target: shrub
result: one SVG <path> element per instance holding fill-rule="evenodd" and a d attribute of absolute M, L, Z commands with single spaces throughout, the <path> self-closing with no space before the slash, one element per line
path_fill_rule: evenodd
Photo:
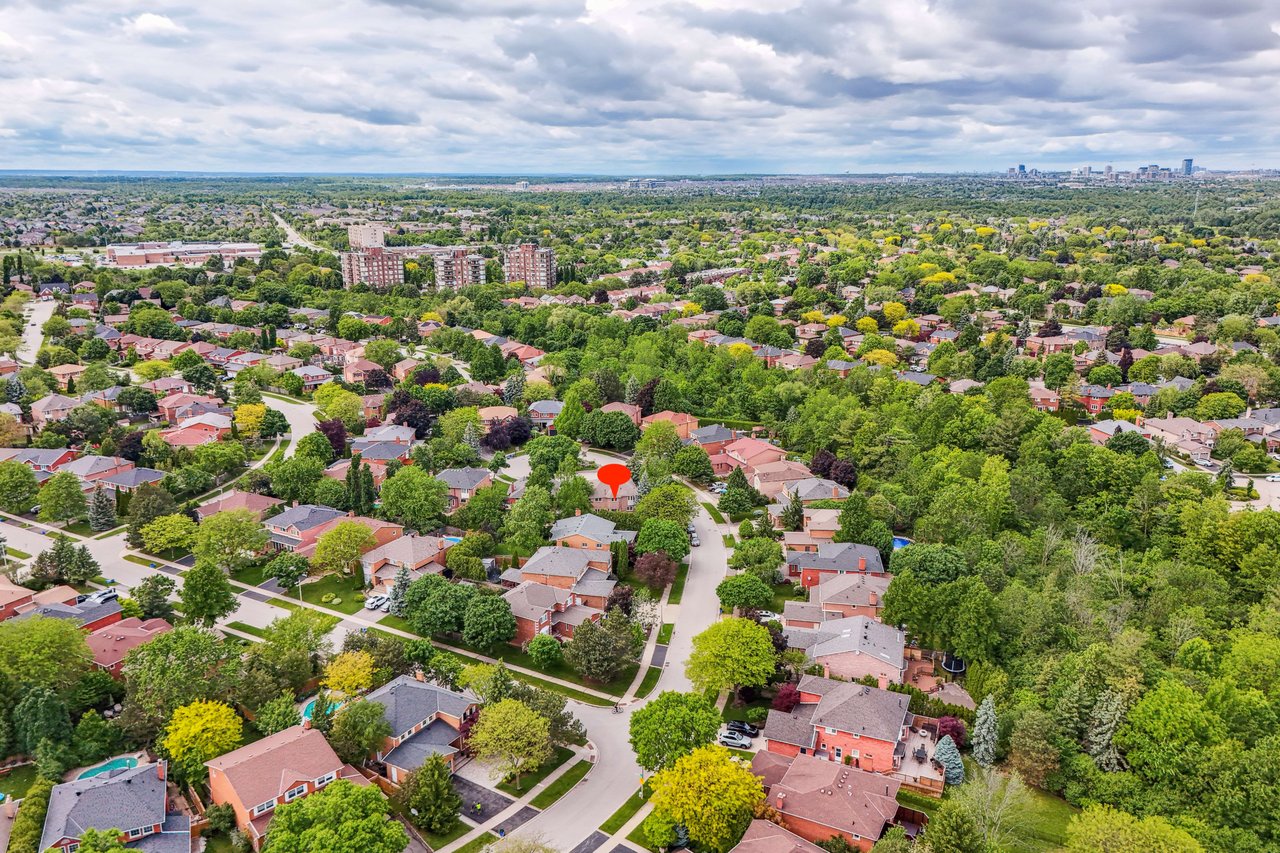
<path fill-rule="evenodd" d="M 747 722 L 754 724 L 762 723 L 767 719 L 768 713 L 768 709 L 761 707 L 751 707 L 745 714 Z"/>

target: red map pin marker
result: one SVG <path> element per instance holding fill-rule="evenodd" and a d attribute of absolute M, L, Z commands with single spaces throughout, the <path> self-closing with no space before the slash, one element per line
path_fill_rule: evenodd
<path fill-rule="evenodd" d="M 623 464 L 611 463 L 600 467 L 597 471 L 597 477 L 601 482 L 610 487 L 613 497 L 617 498 L 618 488 L 632 479 L 632 472 Z"/>

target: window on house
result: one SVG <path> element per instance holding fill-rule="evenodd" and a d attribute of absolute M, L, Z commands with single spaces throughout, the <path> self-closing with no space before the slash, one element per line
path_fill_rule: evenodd
<path fill-rule="evenodd" d="M 834 734 L 836 733 L 836 729 L 832 727 L 826 727 L 826 733 L 830 734 Z"/>
<path fill-rule="evenodd" d="M 305 794 L 307 785 L 303 784 L 287 791 L 285 795 L 285 801 L 289 802 Z"/>
<path fill-rule="evenodd" d="M 336 779 L 336 772 L 329 772 L 315 781 L 315 785 L 319 787 L 329 783 Z"/>
<path fill-rule="evenodd" d="M 835 750 L 835 759 L 842 759 L 842 748 L 838 747 Z"/>
<path fill-rule="evenodd" d="M 263 813 L 275 806 L 275 800 L 270 800 L 255 806 L 252 811 L 255 816 Z"/>

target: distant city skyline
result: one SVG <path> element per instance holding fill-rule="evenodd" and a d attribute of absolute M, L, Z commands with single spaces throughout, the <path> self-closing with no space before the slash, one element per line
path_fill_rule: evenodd
<path fill-rule="evenodd" d="M 8 169 L 528 175 L 671 175 L 1003 172 L 1011 163 L 1062 172 L 1088 164 L 1129 170 L 1154 162 L 1174 168 L 1187 156 L 1211 170 L 1280 167 L 1280 111 L 1272 92 L 1280 67 L 1280 6 L 1266 0 L 1231 0 L 1225 5 L 1107 0 L 962 3 L 957 0 L 904 0 L 891 4 L 806 0 L 366 0 L 195 3 L 123 0 L 108 7 L 75 0 L 9 0 L 0 29 L 0 165 Z"/>

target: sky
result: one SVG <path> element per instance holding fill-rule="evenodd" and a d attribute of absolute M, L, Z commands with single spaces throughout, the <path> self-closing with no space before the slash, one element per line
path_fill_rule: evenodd
<path fill-rule="evenodd" d="M 1189 156 L 1208 168 L 1280 167 L 1280 3 L 1275 0 L 552 0 L 207 0 L 203 3 L 115 0 L 0 0 L 0 168 L 555 174 L 673 174 L 993 171 L 1018 163 L 1041 168 L 1167 165 Z"/>

